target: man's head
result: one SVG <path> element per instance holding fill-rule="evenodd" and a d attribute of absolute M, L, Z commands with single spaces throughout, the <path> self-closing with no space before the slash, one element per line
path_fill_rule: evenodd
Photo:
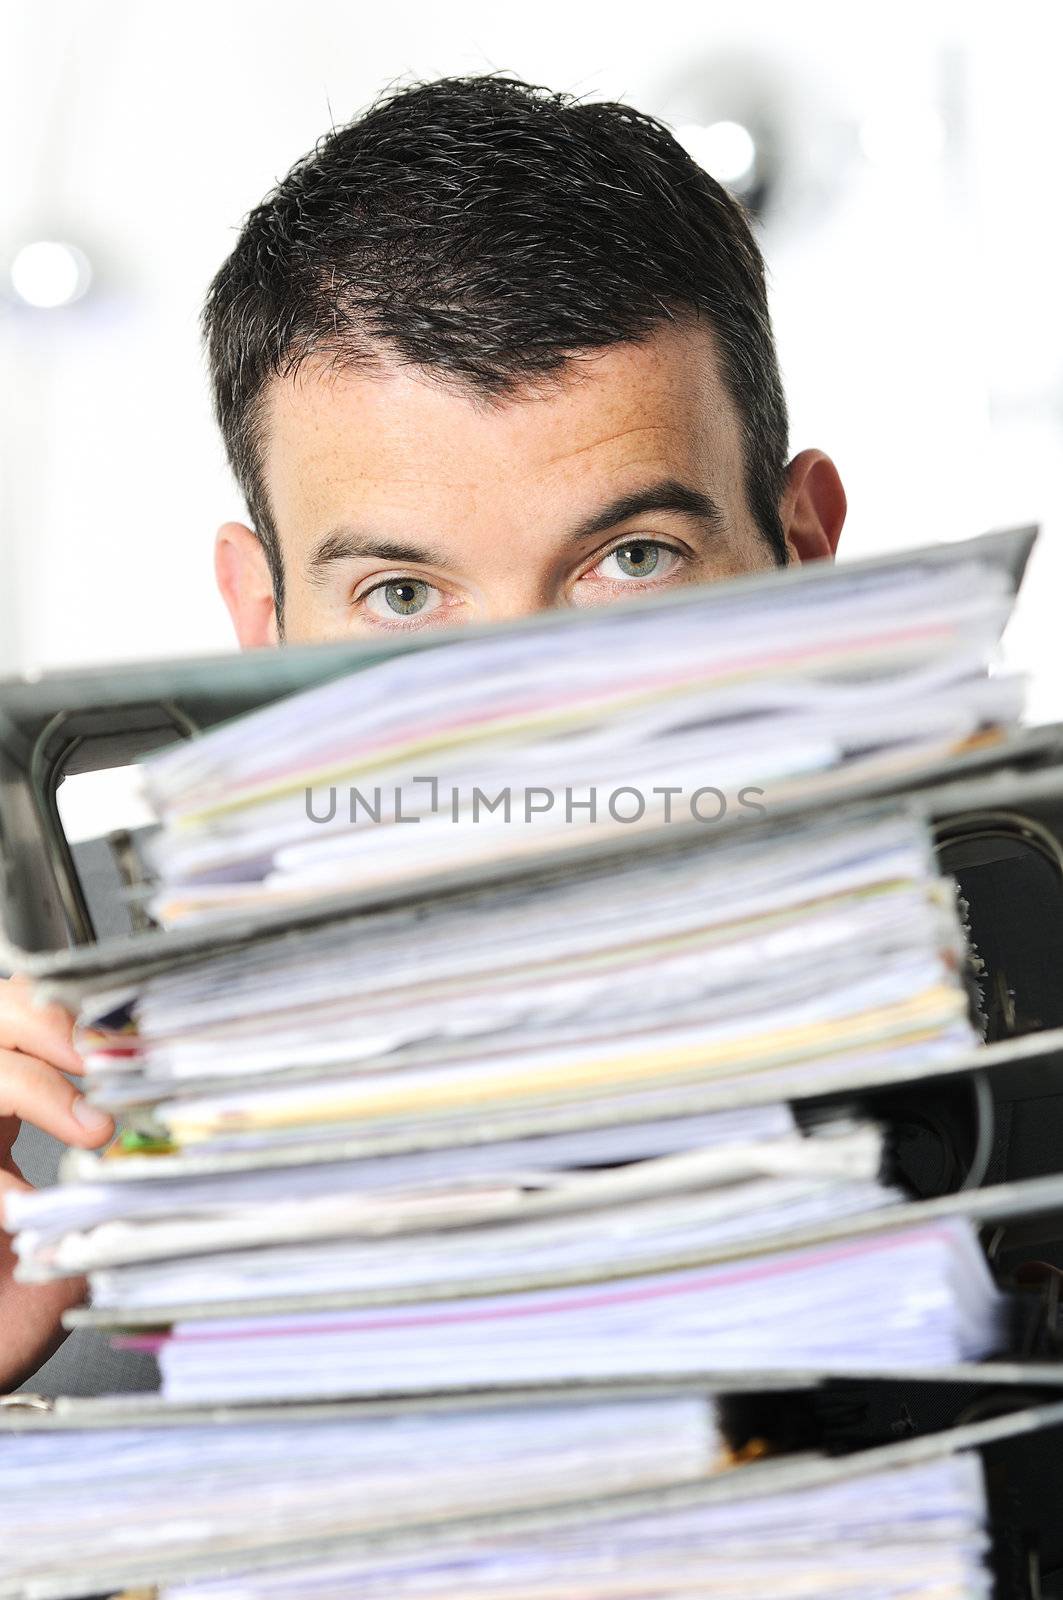
<path fill-rule="evenodd" d="M 211 286 L 204 317 L 217 415 L 254 529 L 228 523 L 218 535 L 218 578 L 243 645 L 492 620 L 550 606 L 588 604 L 833 553 L 844 517 L 845 499 L 834 466 L 818 451 L 787 461 L 787 418 L 765 294 L 763 262 L 741 206 L 696 165 L 661 124 L 621 105 L 582 103 L 497 77 L 442 81 L 389 96 L 358 121 L 329 135 L 248 218 L 234 250 Z"/>

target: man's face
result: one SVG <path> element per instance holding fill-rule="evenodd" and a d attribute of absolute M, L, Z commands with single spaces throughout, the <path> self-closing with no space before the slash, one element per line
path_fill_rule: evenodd
<path fill-rule="evenodd" d="M 284 636 L 287 642 L 383 636 L 513 618 L 547 608 L 594 606 L 775 566 L 774 558 L 748 507 L 737 412 L 720 378 L 710 334 L 702 327 L 666 326 L 641 343 L 620 345 L 574 361 L 544 387 L 492 403 L 407 368 L 338 373 L 308 364 L 294 380 L 274 381 L 265 408 L 264 477 L 285 571 Z M 244 645 L 276 641 L 265 561 L 254 534 L 231 523 L 219 534 L 218 575 Z M 796 503 L 782 508 L 792 558 L 830 554 L 838 532 L 810 539 Z"/>

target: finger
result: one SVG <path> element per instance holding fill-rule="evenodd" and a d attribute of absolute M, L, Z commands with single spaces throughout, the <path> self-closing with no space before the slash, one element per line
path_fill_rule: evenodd
<path fill-rule="evenodd" d="M 31 985 L 20 976 L 0 984 L 0 1049 L 17 1050 L 52 1063 L 63 1070 L 79 1074 L 84 1071 L 84 1060 L 72 1043 L 74 1020 L 70 1013 L 56 1003 L 38 1007 L 33 1001 Z"/>
<path fill-rule="evenodd" d="M 112 1118 L 92 1105 L 52 1066 L 46 1062 L 18 1052 L 0 1049 L 0 1117 L 13 1116 L 44 1130 L 69 1145 L 85 1148 L 97 1148 L 113 1135 L 115 1125 Z"/>

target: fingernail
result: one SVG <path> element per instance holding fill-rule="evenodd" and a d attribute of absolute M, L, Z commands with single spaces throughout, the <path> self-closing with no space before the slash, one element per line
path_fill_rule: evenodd
<path fill-rule="evenodd" d="M 84 1097 L 80 1097 L 75 1100 L 72 1108 L 73 1116 L 85 1130 L 96 1134 L 110 1125 L 112 1120 L 109 1114 L 94 1106 Z"/>

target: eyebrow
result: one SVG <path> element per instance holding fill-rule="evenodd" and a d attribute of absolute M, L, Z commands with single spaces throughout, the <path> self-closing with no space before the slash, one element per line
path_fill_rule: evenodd
<path fill-rule="evenodd" d="M 579 545 L 639 516 L 661 512 L 678 514 L 705 525 L 713 532 L 723 529 L 724 519 L 720 507 L 712 497 L 676 480 L 665 480 L 619 497 L 583 520 L 570 533 L 568 543 Z M 446 552 L 428 545 L 397 540 L 340 526 L 324 536 L 308 559 L 308 570 L 312 579 L 320 579 L 325 569 L 333 563 L 358 559 L 382 560 L 399 565 L 425 565 L 445 568 L 452 563 Z"/>
<path fill-rule="evenodd" d="M 711 496 L 675 480 L 669 479 L 620 497 L 579 524 L 570 536 L 571 542 L 577 544 L 607 532 L 621 524 L 641 515 L 663 512 L 677 513 L 706 525 L 713 531 L 721 531 L 724 525 L 724 517 L 719 505 Z"/>
<path fill-rule="evenodd" d="M 320 578 L 325 568 L 336 562 L 358 559 L 384 560 L 399 565 L 428 565 L 442 567 L 448 564 L 446 553 L 428 546 L 396 540 L 340 527 L 327 534 L 316 547 L 307 564 L 311 578 Z"/>

